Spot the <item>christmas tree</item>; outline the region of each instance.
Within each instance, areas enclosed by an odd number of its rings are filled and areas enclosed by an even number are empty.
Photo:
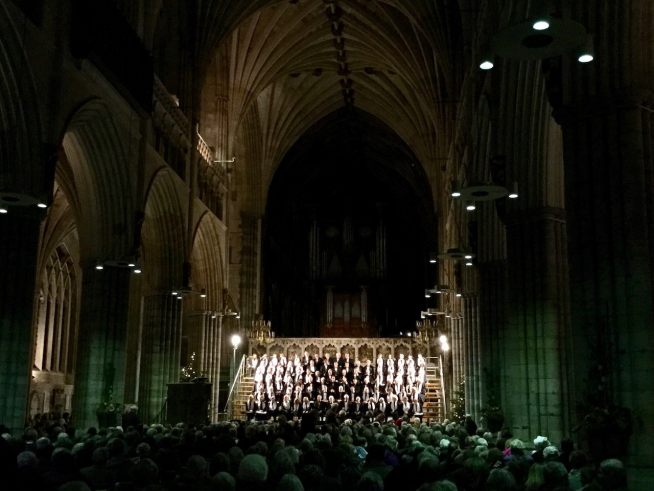
[[[187,365],[182,367],[181,371],[181,375],[180,380],[186,382],[193,381],[198,375],[194,367],[196,355],[196,353],[192,351],[189,361]]]
[[[451,409],[449,419],[457,423],[462,424],[464,423],[466,414],[465,407],[465,379],[461,379],[458,389],[454,392],[451,404]]]

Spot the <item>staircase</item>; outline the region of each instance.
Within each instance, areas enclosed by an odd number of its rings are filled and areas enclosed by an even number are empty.
[[[428,422],[436,421],[441,423],[445,418],[445,406],[443,398],[443,394],[440,371],[438,365],[432,363],[428,363],[425,370],[426,374],[425,391],[425,401],[423,405],[423,421]]]
[[[253,393],[254,387],[254,380],[252,376],[244,376],[236,390],[234,397],[233,405],[232,419],[242,420],[246,420],[245,408],[245,404],[247,401],[249,396]]]

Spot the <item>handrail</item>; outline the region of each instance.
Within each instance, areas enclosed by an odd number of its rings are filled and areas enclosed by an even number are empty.
[[[445,392],[445,384],[444,380],[443,369],[442,356],[439,356],[439,367],[441,383],[442,401],[443,413],[443,417],[447,419],[447,410]]]
[[[443,418],[447,418],[447,406],[446,397],[445,384],[443,370],[443,362],[442,355],[437,356],[430,356],[425,358],[428,363],[434,363],[438,368],[440,376],[441,397],[442,403],[443,415],[442,413]],[[437,363],[433,362],[438,359]]]
[[[239,367],[234,377],[228,396],[225,406],[225,413],[227,416],[227,420],[231,419],[234,412],[233,403],[234,403],[233,399],[234,389],[238,386],[240,386],[244,372],[245,363],[246,359],[246,355],[244,354],[239,365]]]

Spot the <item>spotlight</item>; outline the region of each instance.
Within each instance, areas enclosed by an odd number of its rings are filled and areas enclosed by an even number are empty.
[[[541,31],[546,30],[550,27],[550,23],[544,18],[539,18],[532,24],[532,28],[537,31]]]
[[[128,267],[133,268],[136,266],[135,263],[130,262],[129,264],[128,262]]]
[[[465,258],[463,259],[470,260],[473,258],[472,254],[467,254],[463,257]]]
[[[490,70],[494,67],[494,63],[492,57],[488,56],[484,56],[481,61],[479,65],[479,68],[486,71]]]
[[[465,264],[465,266],[469,267],[472,266],[473,266],[473,265],[472,261],[467,261]]]
[[[5,208],[0,207],[0,214],[7,214],[8,212],[9,211]]]
[[[458,298],[462,297],[462,295],[459,291],[458,293],[457,291],[456,296]]]
[[[476,206],[474,202],[468,202],[466,205],[466,210],[469,211],[474,211],[476,208]]]
[[[97,265],[96,263],[95,269],[98,270],[103,270],[104,268],[104,266],[102,264],[98,263]]]
[[[518,188],[518,184],[514,180],[512,188],[508,195],[508,198],[511,199],[515,199],[519,197]]]
[[[207,296],[205,289],[202,289],[200,295],[201,298],[206,298]]]
[[[587,40],[584,46],[578,51],[577,60],[581,63],[588,63],[594,60],[594,53],[593,40],[591,35],[587,35]]]
[[[133,272],[136,274],[141,274],[142,272],[142,270],[138,267],[133,270]]]
[[[37,207],[43,209],[47,208],[47,205],[45,203],[39,202],[37,205]]]
[[[451,183],[451,197],[456,198],[460,197],[461,195],[461,190],[460,192],[461,187],[458,181],[456,180],[452,180]]]
[[[578,57],[578,61],[581,63],[587,63],[593,61],[594,58],[592,54],[588,53],[583,53]]]
[[[174,296],[177,296],[178,294],[178,292],[177,291],[173,291],[170,293]]]
[[[431,295],[429,291],[427,290],[426,289],[424,294],[425,298],[431,298]]]

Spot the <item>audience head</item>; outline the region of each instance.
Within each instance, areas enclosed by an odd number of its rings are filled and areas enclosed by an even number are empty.
[[[236,491],[236,482],[233,476],[227,472],[218,472],[212,479],[212,483],[214,484],[215,488],[221,491]]]
[[[626,488],[627,482],[626,471],[622,462],[617,459],[608,459],[603,461],[602,461],[599,467],[598,477],[598,481],[602,487],[603,490],[616,490]]]
[[[268,466],[264,457],[257,454],[249,454],[241,460],[238,470],[238,480],[243,483],[250,484],[262,484],[267,480],[268,474]]]
[[[279,491],[304,491],[304,487],[301,482],[299,478],[295,475],[291,473],[285,473],[282,477],[274,490]]]

